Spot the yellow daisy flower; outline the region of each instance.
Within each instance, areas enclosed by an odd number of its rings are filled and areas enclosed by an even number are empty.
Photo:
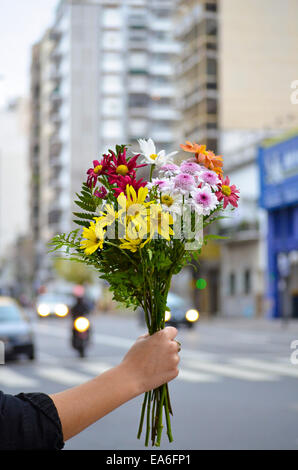
[[[150,233],[150,238],[152,238],[156,232],[160,235],[167,240],[170,240],[170,235],[174,235],[174,230],[169,226],[174,223],[172,215],[168,212],[162,210],[161,204],[155,204],[150,207],[150,213],[147,217],[148,226]]]
[[[80,243],[80,248],[84,250],[86,255],[90,255],[94,253],[98,248],[102,249],[104,240],[104,235],[105,231],[103,231],[101,227],[97,226],[98,225],[94,223],[96,222],[91,222],[90,226],[87,228],[86,226],[83,230],[82,236],[83,238]]]
[[[138,224],[142,223],[140,218],[148,216],[148,208],[154,201],[144,202],[148,194],[148,188],[144,187],[140,187],[137,194],[135,190],[131,185],[127,185],[126,190],[126,197],[124,193],[120,194],[117,199],[120,210],[119,209],[119,214],[120,220],[122,224],[126,225],[132,221]]]
[[[102,216],[95,219],[97,225],[103,227],[112,225],[112,224],[118,217],[118,212],[116,212],[113,205],[111,204],[106,204],[104,208],[104,211],[100,211],[99,214]]]
[[[143,224],[139,224],[136,226],[132,221],[127,225],[126,230],[125,239],[121,239],[120,248],[129,250],[133,252],[137,252],[138,248],[143,248],[144,245],[150,241],[150,237],[146,238],[147,234],[146,226]]]

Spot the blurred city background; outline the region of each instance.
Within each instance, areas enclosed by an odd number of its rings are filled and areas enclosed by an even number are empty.
[[[203,248],[198,267],[188,266],[174,280],[171,293],[188,308],[199,310],[200,318],[193,328],[182,329],[182,369],[174,399],[177,410],[177,448],[296,448],[298,444],[297,366],[291,360],[291,345],[298,337],[298,265],[298,2],[293,0],[62,0],[1,0],[0,87],[0,296],[14,298],[25,310],[34,324],[37,345],[36,365],[14,362],[0,368],[0,387],[16,392],[20,389],[51,391],[75,384],[117,362],[134,337],[145,330],[139,313],[125,311],[113,302],[107,285],[99,281],[95,273],[80,265],[55,259],[48,252],[48,242],[55,234],[72,230],[73,200],[93,160],[117,144],[130,144],[132,150],[138,151],[137,139],[151,137],[159,150],[175,150],[186,140],[195,141],[224,156],[224,172],[240,190],[239,206],[230,217],[212,228],[212,233],[229,236],[227,240],[211,241]],[[49,295],[66,304],[77,285],[84,285],[86,297],[91,307],[94,336],[88,359],[79,365],[67,339],[70,328],[68,318],[41,318],[40,297]],[[139,404],[128,405],[79,437],[71,441],[70,448],[143,448],[135,438]],[[117,425],[119,417],[130,427],[129,433]],[[189,431],[180,423],[188,419]],[[198,417],[193,420],[193,406]]]

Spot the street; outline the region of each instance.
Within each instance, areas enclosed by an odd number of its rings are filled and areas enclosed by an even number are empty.
[[[298,339],[298,323],[292,322],[286,325],[266,320],[218,319],[210,321],[199,321],[193,330],[179,329],[178,339],[182,344],[179,378],[169,384],[174,415],[172,422],[174,442],[170,445],[164,432],[161,449],[298,449],[298,366],[291,363],[291,342]],[[36,391],[51,393],[82,383],[118,363],[137,336],[145,332],[145,328],[132,316],[101,315],[92,318],[92,342],[86,358],[80,360],[70,346],[70,319],[56,319],[34,320],[38,358],[33,363],[24,359],[10,361],[0,367],[0,389],[7,393],[31,392]],[[115,411],[66,443],[65,449],[144,449],[144,435],[139,441],[136,437],[143,397],[138,397]]]

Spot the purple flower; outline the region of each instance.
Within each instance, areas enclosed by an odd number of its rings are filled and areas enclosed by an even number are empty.
[[[183,192],[191,191],[194,188],[195,184],[195,180],[193,176],[189,174],[185,173],[181,173],[174,177],[174,185],[175,189],[179,189]]]
[[[214,171],[209,170],[202,172],[200,175],[200,180],[210,185],[211,186],[215,186],[220,183],[220,181],[217,174]]]
[[[197,163],[188,161],[186,161],[181,164],[180,169],[182,173],[186,173],[192,175],[197,175],[200,171],[200,167]]]
[[[215,209],[218,203],[218,201],[216,195],[211,191],[210,187],[205,187],[198,189],[194,192],[191,193],[192,195],[195,207],[198,206],[203,208],[203,213],[204,215],[208,215],[211,211]]]
[[[171,163],[167,163],[169,164],[164,165],[160,168],[160,172],[161,171],[167,176],[172,176],[178,173],[179,171],[179,167],[176,165]]]
[[[212,196],[208,190],[206,189],[207,190],[202,189],[197,192],[194,198],[194,199],[197,204],[201,204],[205,207],[209,207],[209,206],[211,202],[211,196]]]

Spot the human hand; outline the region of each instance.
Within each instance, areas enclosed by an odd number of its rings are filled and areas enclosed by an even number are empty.
[[[120,366],[124,368],[136,385],[137,395],[158,387],[174,379],[179,374],[178,367],[180,359],[178,352],[179,350],[179,345],[174,339],[178,332],[176,328],[172,327],[167,327],[150,336],[147,334],[140,336],[124,357]]]

